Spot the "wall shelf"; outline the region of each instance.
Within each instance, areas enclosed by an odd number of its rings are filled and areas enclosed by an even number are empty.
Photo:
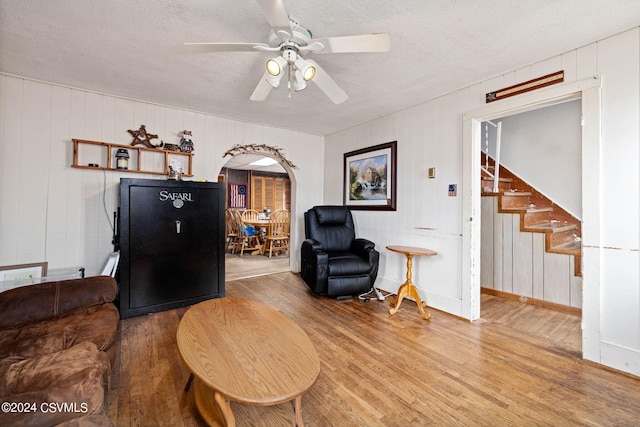
[[[179,165],[182,170],[182,176],[193,177],[193,153],[189,153],[138,146],[126,145],[79,139],[73,139],[73,159],[72,168],[102,170],[167,175],[170,165]],[[128,169],[117,169],[115,154],[118,149],[128,149],[130,157]],[[90,162],[99,166],[89,166]]]

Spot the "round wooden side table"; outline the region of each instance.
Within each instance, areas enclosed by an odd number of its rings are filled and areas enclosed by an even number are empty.
[[[412,280],[412,260],[413,256],[433,256],[438,254],[432,250],[423,248],[406,246],[387,246],[386,248],[391,251],[405,254],[407,259],[407,264],[406,281],[399,288],[396,297],[390,300],[393,306],[389,311],[390,315],[396,314],[402,302],[405,297],[410,297],[414,298],[420,312],[425,320],[430,318],[430,314],[423,309],[426,307],[426,302],[422,302],[419,296],[418,291]]]

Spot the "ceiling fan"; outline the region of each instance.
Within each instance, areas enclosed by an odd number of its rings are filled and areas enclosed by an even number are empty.
[[[285,74],[287,75],[289,95],[291,97],[291,90],[300,91],[306,88],[308,80],[313,82],[337,105],[347,100],[348,96],[337,84],[315,61],[302,57],[308,53],[343,53],[366,52],[387,52],[390,47],[389,35],[385,33],[320,38],[314,39],[310,31],[303,27],[293,18],[289,16],[282,0],[256,0],[271,27],[267,43],[184,43],[185,48],[191,52],[221,52],[242,51],[277,52],[277,56],[267,60],[265,72],[250,97],[253,101],[264,101],[273,88],[278,88]]]

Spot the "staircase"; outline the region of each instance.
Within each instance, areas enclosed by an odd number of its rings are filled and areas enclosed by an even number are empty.
[[[545,247],[547,252],[570,255],[574,256],[574,276],[582,276],[581,263],[582,246],[581,239],[581,222],[558,206],[503,166],[500,164],[500,176],[498,186],[498,192],[493,192],[494,180],[483,172],[481,177],[482,197],[498,197],[498,212],[520,215],[520,231],[541,233],[545,233]],[[493,168],[492,164],[493,160],[489,157],[489,169]],[[482,152],[483,164],[486,160]]]

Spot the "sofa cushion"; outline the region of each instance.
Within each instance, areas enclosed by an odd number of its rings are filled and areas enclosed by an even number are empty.
[[[119,321],[119,314],[117,308],[111,303],[81,309],[67,315],[17,327],[0,330],[0,365],[5,365],[29,358],[56,352],[70,348],[78,343],[91,342],[100,350],[107,350],[114,343],[118,329]]]
[[[78,310],[114,301],[117,290],[117,283],[114,278],[106,276],[91,277],[38,284],[15,288],[0,293],[0,329],[13,327],[49,319],[53,317],[61,316]]]
[[[52,426],[71,419],[92,414],[106,414],[110,376],[110,368],[107,355],[90,342],[85,342],[65,350],[0,367],[0,398],[10,409],[12,404],[22,404],[21,411],[11,412],[0,411],[0,425],[23,426]],[[29,413],[25,409],[24,403],[28,403]]]

